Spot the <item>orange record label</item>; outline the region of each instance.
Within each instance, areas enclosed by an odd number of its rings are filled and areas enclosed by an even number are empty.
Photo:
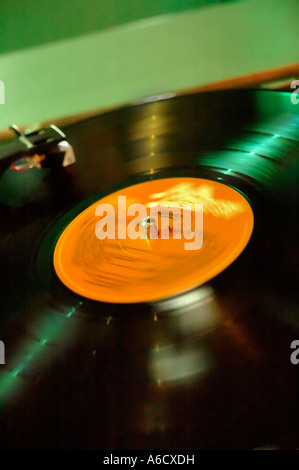
[[[254,222],[253,212],[246,198],[236,190],[221,183],[210,180],[186,177],[161,179],[134,185],[104,197],[79,214],[65,229],[58,240],[54,253],[54,267],[58,277],[70,289],[78,294],[93,300],[117,303],[129,303],[154,301],[181,293],[207,282],[226,268],[239,256],[246,246],[252,234]]]

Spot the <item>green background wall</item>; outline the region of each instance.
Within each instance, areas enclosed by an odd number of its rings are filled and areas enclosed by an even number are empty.
[[[0,47],[0,53],[26,48],[45,43],[102,30],[106,28],[142,19],[170,13],[184,11],[226,2],[231,0],[1,0],[0,5],[1,10],[0,23],[1,38]]]
[[[57,118],[106,106],[122,104],[149,95],[169,92],[297,62],[299,54],[298,43],[298,0],[245,0],[233,2],[217,2],[200,9],[204,2],[187,0],[183,2],[158,0],[149,2],[116,0],[109,1],[79,0],[52,0],[48,2],[33,0],[10,2],[1,0],[0,32],[1,36],[0,79],[5,85],[5,104],[0,105],[0,130],[12,123],[34,125],[41,120]],[[152,16],[154,12],[163,14]],[[48,8],[41,8],[45,3]]]

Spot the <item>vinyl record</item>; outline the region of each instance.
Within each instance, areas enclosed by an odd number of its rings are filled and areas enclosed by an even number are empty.
[[[76,163],[64,168],[23,171],[6,170],[0,180],[0,202],[2,211],[1,244],[1,340],[5,343],[6,363],[0,370],[0,398],[4,448],[55,449],[231,449],[297,445],[298,424],[296,365],[291,362],[291,343],[298,338],[296,246],[299,130],[298,111],[287,92],[237,90],[151,99],[79,122],[63,129],[76,154]],[[142,204],[145,210],[136,226],[142,236],[134,239],[127,236],[133,212],[120,228],[119,217],[106,220],[115,237],[96,237],[97,206],[108,203],[114,216],[120,216],[119,198],[126,198],[125,215],[129,204]],[[155,219],[149,211],[157,203],[164,207],[189,205],[186,221],[173,215],[163,227],[164,211]],[[199,249],[190,249],[193,239],[180,237],[190,219],[189,231],[195,233],[196,214],[195,205],[202,207],[202,240],[198,236]]]

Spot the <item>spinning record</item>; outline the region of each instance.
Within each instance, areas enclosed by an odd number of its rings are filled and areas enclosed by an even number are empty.
[[[237,191],[218,182],[203,179],[187,178],[169,178],[139,184],[107,196],[93,204],[73,220],[65,230],[59,239],[54,252],[54,265],[57,274],[64,284],[77,293],[94,300],[110,302],[143,302],[157,300],[183,292],[206,282],[223,270],[242,252],[250,237],[253,227],[253,213],[247,200]],[[105,217],[105,225],[111,225],[113,232],[109,240],[107,230],[100,241],[95,234],[97,208],[102,205],[105,210],[110,211],[108,205],[113,208],[110,215]],[[139,217],[130,236],[127,230],[136,218],[132,211],[127,219],[127,205],[143,204],[144,214],[137,208],[132,210],[139,212]],[[136,227],[146,221],[152,221],[151,228],[156,224],[153,234],[146,234],[142,226],[140,235],[136,231]],[[196,208],[200,203],[204,217],[195,214]],[[156,220],[150,216],[151,212],[156,213]],[[167,224],[163,228],[164,218]]]
[[[40,143],[42,133],[29,134],[35,145],[21,169],[26,171],[1,170],[0,201],[2,220],[0,239],[2,278],[0,285],[0,339],[5,344],[6,360],[0,367],[0,442],[5,448],[52,449],[250,449],[269,445],[280,448],[298,447],[298,382],[296,368],[291,359],[293,341],[298,340],[297,229],[299,150],[299,106],[292,104],[289,92],[234,90],[230,91],[153,98],[78,122],[59,130],[55,126],[48,129],[50,139]],[[49,144],[55,166],[47,165]],[[9,163],[18,170],[19,156]],[[69,160],[61,157],[71,149]],[[52,145],[55,138],[59,141],[59,148]],[[0,158],[5,152],[5,144],[0,150]]]

